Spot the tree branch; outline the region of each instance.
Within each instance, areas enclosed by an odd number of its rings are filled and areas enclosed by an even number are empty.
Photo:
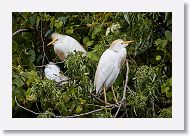
[[[92,93],[90,93],[95,99],[99,101],[105,105],[106,103],[102,100],[97,97],[95,97],[97,96]]]
[[[106,106],[100,106],[103,107],[95,110],[80,114],[78,114],[70,116],[64,116],[66,117],[62,116],[58,116],[48,113],[41,113],[35,112],[29,109],[24,107],[19,104],[16,98],[16,95],[15,97],[15,101],[17,105],[18,106],[23,109],[32,113],[36,115],[43,114],[50,115],[56,118],[72,118],[81,117],[82,116],[91,114],[97,112],[104,110],[106,108],[113,108],[117,106],[114,104]]]
[[[127,87],[128,80],[128,76],[129,70],[128,61],[126,58],[126,65],[127,69],[126,74],[126,78],[124,88],[122,100],[120,102],[119,107],[114,117],[116,117],[118,114],[120,110],[122,105],[126,99],[126,95],[127,89],[128,85]]]
[[[106,106],[102,108],[98,109],[88,112],[84,113],[71,116],[67,116],[64,118],[72,118],[81,117],[82,116],[91,114],[97,112],[104,110],[106,108],[113,108],[115,106],[113,105],[109,105],[107,106]]]
[[[22,32],[26,32],[30,30],[27,29],[20,29],[16,31],[12,34],[12,38],[13,37],[18,33]]]

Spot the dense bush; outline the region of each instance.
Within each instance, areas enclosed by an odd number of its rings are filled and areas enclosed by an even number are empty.
[[[128,86],[126,96],[126,101],[119,111],[116,117],[123,117],[134,118],[138,117],[147,118],[155,118],[172,117],[172,14],[170,13],[120,13],[55,13],[37,13],[19,12],[12,14],[12,28],[13,32],[12,49],[12,114],[13,117],[97,117],[114,117],[118,108],[117,106],[106,106],[94,96],[94,77],[96,68],[101,54],[108,48],[110,43],[114,40],[120,38],[127,40],[133,40],[135,43],[127,47],[127,57],[129,64]],[[60,62],[58,61],[52,47],[45,46],[51,41],[50,36],[52,31],[69,35],[79,41],[88,52],[86,57],[80,53],[70,54],[63,63],[57,63],[61,68],[62,72],[70,78],[69,82],[61,86],[55,82],[45,78],[43,70],[45,65],[52,61]],[[124,65],[114,85],[118,100],[122,101],[126,72],[126,68]],[[108,89],[107,96],[109,102],[114,104],[112,93]],[[103,96],[99,98],[103,100]]]

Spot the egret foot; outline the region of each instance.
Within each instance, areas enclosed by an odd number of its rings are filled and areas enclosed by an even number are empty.
[[[118,104],[118,101],[116,97],[115,92],[113,88],[113,85],[111,85],[111,88],[113,95],[115,103]]]

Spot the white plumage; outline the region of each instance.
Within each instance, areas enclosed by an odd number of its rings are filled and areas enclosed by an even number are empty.
[[[63,61],[65,57],[67,57],[68,54],[73,52],[76,51],[80,51],[86,54],[86,51],[78,41],[71,37],[67,35],[62,35],[57,33],[53,33],[51,36],[52,40],[53,41],[48,44],[49,45],[53,44],[54,46],[54,50],[56,54],[57,54],[60,59],[61,60]]]
[[[118,40],[113,41],[111,45],[102,55],[99,61],[97,69],[95,74],[95,78],[94,83],[96,91],[96,94],[100,94],[104,88],[105,90],[109,87],[114,83],[117,77],[118,76],[122,65],[125,61],[127,53],[125,48],[128,44],[132,42],[133,41],[128,41],[124,42],[122,39],[118,39]],[[104,93],[105,99],[106,104],[106,96]],[[115,93],[114,96],[115,98]],[[114,94],[114,91],[113,92]]]
[[[119,73],[120,69],[120,63],[122,58],[118,54],[118,53],[113,51],[109,49],[107,49],[102,55],[101,57],[96,71],[95,78],[96,94],[100,94],[102,90],[103,85],[104,83],[107,89],[111,84],[113,84],[117,77]],[[125,52],[124,56],[125,58],[126,54],[125,48],[123,49]]]
[[[68,77],[61,74],[60,72],[61,72],[59,67],[53,63],[51,62],[48,64],[47,64],[44,70],[45,76],[47,79],[56,81],[56,82],[61,84],[59,85],[62,85],[67,82],[68,78]]]

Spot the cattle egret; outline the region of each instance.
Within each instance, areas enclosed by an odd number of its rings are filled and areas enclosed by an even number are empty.
[[[76,51],[80,51],[86,54],[86,51],[78,41],[71,37],[67,35],[62,35],[57,33],[53,33],[51,36],[52,40],[47,46],[52,45],[50,44],[54,45],[54,50],[57,55],[61,61],[65,60],[63,59],[66,58],[68,54],[73,52]]]
[[[125,61],[127,53],[125,47],[134,41],[123,41],[122,39],[118,39],[114,41],[113,41],[110,46],[102,55],[99,61],[95,75],[94,86],[95,84],[96,94],[100,94],[102,91],[103,89],[105,104],[109,104],[107,103],[106,92],[107,88],[111,86],[111,88],[115,102],[117,103],[117,101],[114,90],[113,91],[113,86],[112,86],[116,79],[119,73],[122,66]]]
[[[45,77],[50,80],[54,80],[55,81],[61,85],[64,85],[62,84],[67,83],[68,79],[68,77],[61,74],[60,68],[56,65],[54,63],[50,62],[49,64],[45,66],[44,73],[45,71]]]

